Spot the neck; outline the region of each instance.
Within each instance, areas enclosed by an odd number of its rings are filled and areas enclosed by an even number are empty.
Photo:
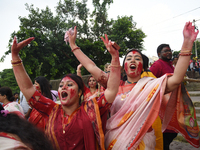
[[[79,104],[75,104],[71,106],[68,106],[62,105],[63,111],[66,113],[64,114],[71,115],[79,106]]]
[[[92,92],[96,91],[96,87],[92,87],[92,89],[90,86],[90,92]]]
[[[141,77],[140,76],[132,78],[127,76],[127,82],[128,84],[137,83]]]
[[[5,105],[9,103],[10,101],[6,99],[2,102],[4,105]]]

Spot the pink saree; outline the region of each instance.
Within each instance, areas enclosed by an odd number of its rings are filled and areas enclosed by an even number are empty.
[[[105,139],[105,143],[106,149],[114,149],[118,150],[125,149],[145,149],[145,147],[143,139],[146,134],[148,130],[152,125],[158,115],[161,117],[163,124],[162,129],[163,131],[167,128],[169,123],[171,129],[181,132],[192,145],[199,148],[199,136],[192,137],[187,135],[189,134],[184,130],[180,130],[182,126],[174,126],[170,121],[172,117],[176,113],[176,109],[179,111],[176,107],[180,106],[176,105],[179,101],[180,97],[181,93],[179,89],[180,87],[171,94],[164,95],[166,84],[167,75],[165,75],[156,79],[149,77],[145,77],[139,80],[137,84],[132,88],[130,92],[124,93],[119,87],[119,93],[116,98],[111,108],[111,118],[108,119],[106,128],[107,128]],[[193,126],[195,126],[195,132],[199,132],[198,126],[196,122],[195,110],[193,114],[194,123]],[[174,120],[180,120],[180,116],[176,115]],[[162,101],[163,97],[166,103],[162,104]],[[184,116],[181,116],[182,120],[184,120]]]

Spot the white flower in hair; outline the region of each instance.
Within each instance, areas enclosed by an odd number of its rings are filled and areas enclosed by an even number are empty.
[[[68,37],[67,30],[64,37],[64,41],[66,42],[67,45],[69,41],[69,35]],[[71,28],[68,30],[71,35],[75,34],[74,33],[74,30]]]

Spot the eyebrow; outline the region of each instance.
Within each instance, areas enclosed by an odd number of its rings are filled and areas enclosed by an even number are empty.
[[[136,55],[132,56],[133,55],[127,55],[126,59],[128,57],[140,57],[141,59],[141,56],[140,55]]]
[[[69,82],[74,83],[73,81],[72,81],[66,81],[67,83],[71,83]],[[63,81],[61,81],[60,84],[65,82]]]

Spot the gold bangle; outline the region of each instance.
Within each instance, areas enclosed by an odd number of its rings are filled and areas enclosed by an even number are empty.
[[[179,53],[180,56],[191,56],[193,54],[191,53]]]
[[[110,66],[114,67],[118,68],[116,67],[122,67],[119,65],[114,65],[110,64]]]
[[[78,49],[80,49],[80,47],[77,47],[71,50],[73,52]]]
[[[22,60],[20,59],[16,61],[11,60],[11,64],[17,64],[22,62]]]
[[[75,71],[80,73],[82,71],[79,70],[77,70]]]
[[[16,66],[22,65],[22,62],[16,64],[12,64],[13,67]]]
[[[181,53],[191,53],[191,50],[181,50],[180,54]]]

